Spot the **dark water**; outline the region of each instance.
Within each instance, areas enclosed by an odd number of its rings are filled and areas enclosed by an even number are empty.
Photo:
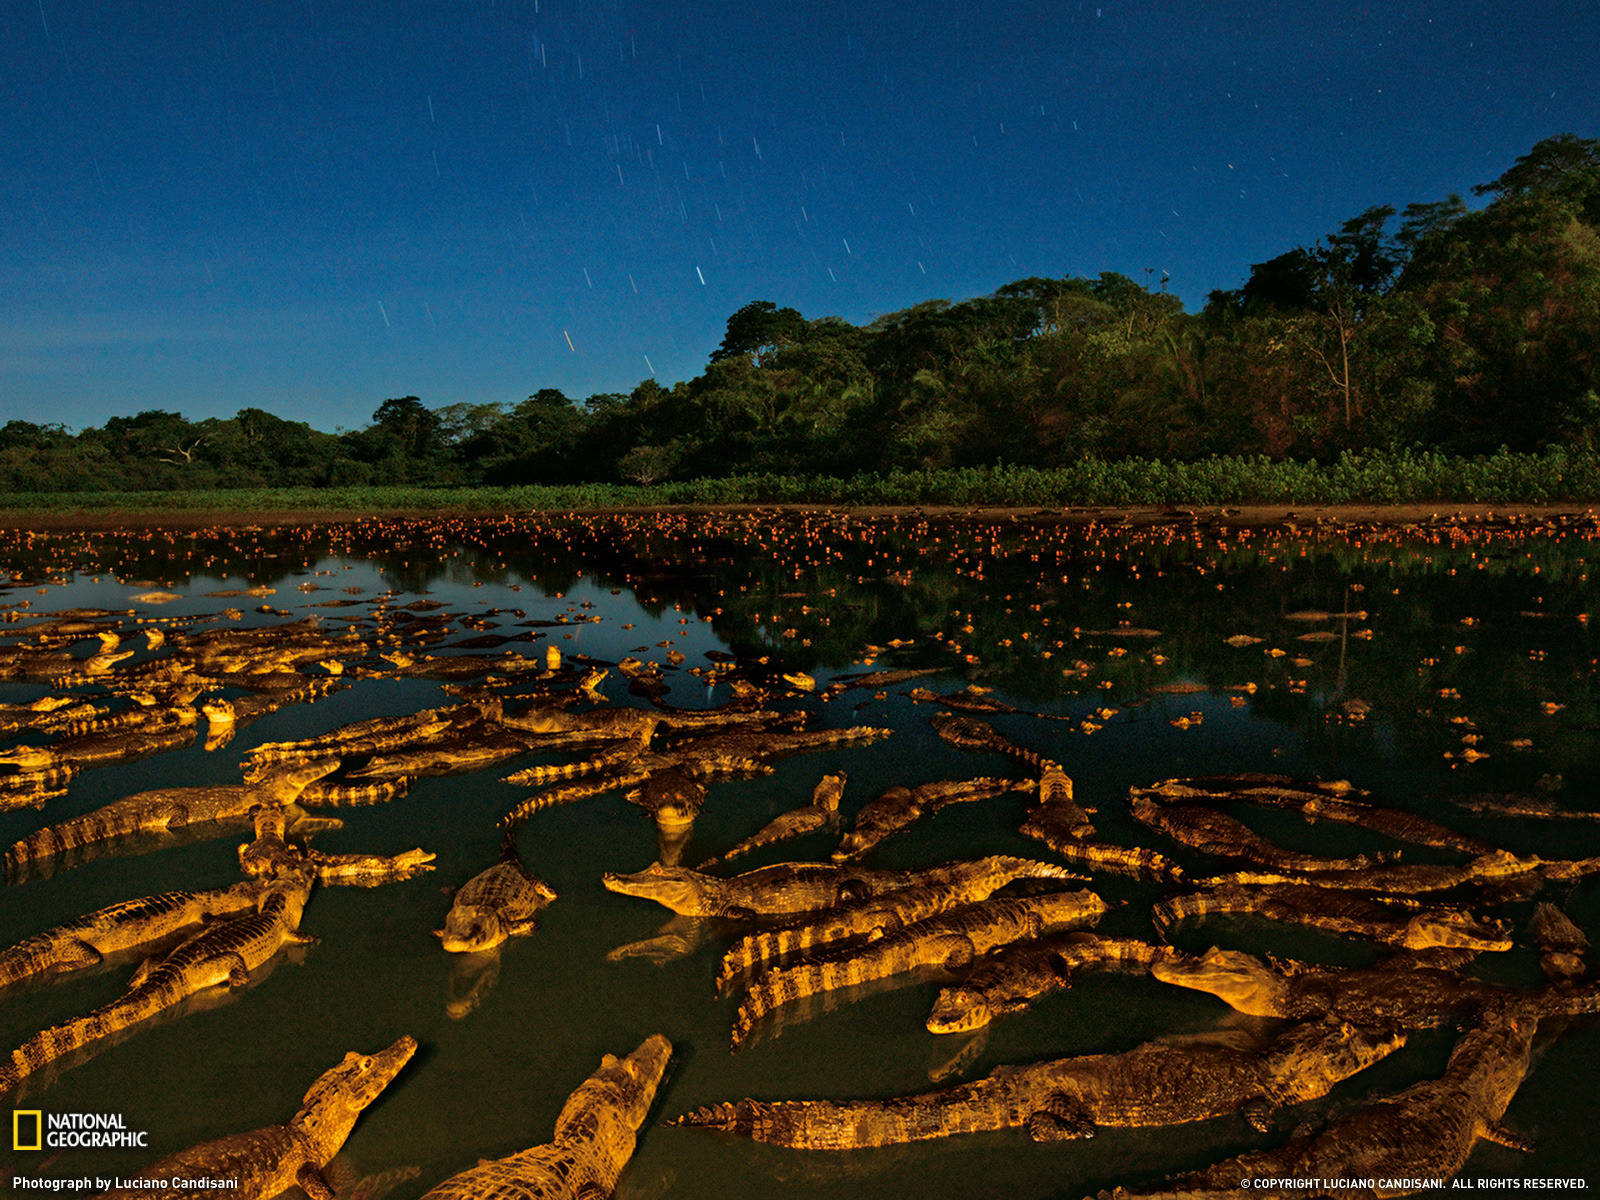
[[[1186,774],[1262,771],[1338,780],[1514,851],[1564,859],[1600,854],[1600,823],[1479,816],[1459,803],[1480,796],[1531,796],[1577,812],[1597,809],[1596,589],[1589,528],[1275,534],[1171,528],[1087,532],[1042,524],[751,515],[719,518],[577,518],[164,533],[4,535],[1,646],[15,644],[37,614],[82,607],[116,609],[125,634],[149,622],[201,629],[323,615],[328,630],[420,598],[442,603],[444,639],[409,647],[445,656],[471,637],[536,635],[492,649],[661,661],[674,705],[703,708],[729,699],[686,670],[717,650],[818,679],[892,667],[940,667],[916,684],[944,694],[976,684],[1023,711],[988,719],[1011,739],[1064,763],[1106,841],[1150,846],[1197,870],[1207,864],[1130,819],[1127,789]],[[389,1196],[413,1197],[457,1170],[547,1140],[561,1102],[601,1059],[661,1031],[677,1049],[655,1116],[735,1098],[886,1097],[981,1075],[1000,1064],[1123,1050],[1153,1038],[1235,1024],[1220,1001],[1132,975],[1090,974],[976,1037],[937,1037],[923,1029],[939,983],[926,981],[818,1005],[729,1055],[735,999],[717,999],[711,982],[731,931],[713,927],[695,952],[665,963],[608,953],[654,935],[671,914],[599,887],[602,872],[641,870],[658,856],[655,826],[616,792],[535,815],[520,832],[521,856],[561,894],[535,935],[506,945],[472,1012],[452,1019],[446,1002],[472,983],[433,937],[455,888],[496,859],[500,817],[527,794],[502,776],[545,758],[529,756],[497,769],[421,781],[392,804],[340,810],[347,827],[315,840],[323,852],[432,850],[435,872],[381,889],[322,888],[302,921],[318,943],[278,959],[245,989],[202,1001],[29,1086],[11,1107],[118,1114],[150,1135],[150,1150],[17,1154],[17,1171],[63,1177],[129,1175],[154,1158],[206,1139],[289,1119],[309,1083],[350,1049],[375,1050],[410,1032],[423,1049],[352,1134],[338,1169],[348,1183],[398,1170]],[[1401,1052],[1260,1136],[1237,1117],[1161,1130],[1104,1130],[1093,1141],[1035,1146],[1020,1130],[841,1155],[805,1154],[694,1131],[646,1126],[620,1196],[1074,1197],[1183,1170],[1280,1141],[1298,1124],[1439,1073],[1456,1034],[1448,1028],[1415,1035]],[[906,685],[784,700],[822,728],[864,723],[896,730],[882,742],[789,758],[767,777],[714,783],[683,860],[698,863],[807,799],[821,774],[846,770],[845,818],[889,785],[1022,771],[1008,760],[945,746]],[[0,816],[3,843],[131,793],[165,784],[234,783],[250,746],[325,732],[349,721],[454,702],[431,682],[371,677],[325,699],[273,713],[210,754],[200,746],[78,774],[67,796]],[[1535,1062],[1504,1123],[1538,1143],[1531,1155],[1480,1142],[1463,1177],[1600,1176],[1594,1092],[1600,1031],[1584,1022],[1535,1045]],[[8,887],[0,899],[0,942],[7,943],[123,898],[234,882],[244,828]],[[991,853],[1053,856],[1016,832],[1028,800],[1018,794],[949,808],[878,847],[868,865],[910,867]],[[6,1047],[121,994],[128,968],[87,972],[0,999],[0,1040]],[[1192,951],[1214,944],[1338,964],[1372,962],[1367,944],[1240,919],[1180,925],[1173,939]],[[1345,826],[1315,825],[1266,810],[1241,814],[1269,838],[1327,855],[1404,849],[1405,861],[1461,861]],[[1101,932],[1148,937],[1161,886],[1101,875],[1092,886],[1117,901]],[[1493,912],[1518,928],[1518,948],[1478,960],[1475,974],[1523,987],[1541,979],[1524,931],[1534,903],[1519,899]],[[1544,889],[1586,931],[1600,928],[1596,886],[1589,881]],[[788,859],[827,859],[836,835],[818,834],[740,860],[741,870]],[[0,702],[35,700],[47,686],[0,682]],[[603,688],[615,705],[643,705],[614,670]],[[160,605],[130,599],[156,585],[183,597]],[[273,595],[208,598],[203,593],[265,585]]]

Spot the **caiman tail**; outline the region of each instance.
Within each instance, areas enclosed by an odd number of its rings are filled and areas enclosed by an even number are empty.
[[[662,1123],[668,1126],[706,1128],[738,1134],[756,1141],[798,1149],[828,1151],[892,1145],[963,1134],[1014,1128],[1026,1122],[1028,1107],[1026,1102],[1015,1112],[998,1080],[985,1079],[932,1095],[859,1102],[804,1101],[763,1102],[749,1099],[703,1107]]]
[[[183,999],[184,994],[166,975],[158,979],[154,977],[117,1000],[90,1013],[38,1033],[0,1062],[0,1096],[10,1091],[25,1079],[60,1059],[94,1042],[110,1036],[154,1015]]]
[[[280,891],[272,893],[259,912],[227,920],[180,945],[117,1000],[76,1019],[40,1032],[0,1062],[0,1095],[11,1090],[24,1079],[78,1049],[126,1029],[204,989],[222,984],[243,985],[251,969],[261,964],[294,935],[309,886],[309,881],[293,896]]]
[[[646,772],[624,774],[620,776],[607,776],[597,780],[549,789],[526,799],[507,814],[501,821],[502,827],[511,827],[527,819],[538,811],[592,797],[609,791],[636,786],[646,778]]]
[[[117,904],[60,927],[29,937],[0,953],[0,988],[50,970],[74,970],[99,963],[104,949],[125,949],[171,934],[210,919],[237,915],[257,907],[263,898],[259,886],[245,884],[198,893],[170,892]],[[133,940],[122,942],[120,936],[125,933]]]
[[[33,864],[42,860],[69,854],[85,847],[138,833],[144,828],[138,813],[130,807],[120,811],[113,805],[110,810],[102,810],[42,829],[13,844],[5,853],[4,868],[8,880],[21,875]]]
[[[1214,894],[1201,892],[1182,896],[1172,897],[1153,906],[1151,915],[1153,924],[1164,939],[1169,927],[1183,920],[1211,914],[1237,912],[1236,908],[1217,898]]]
[[[1022,834],[1039,841],[1071,862],[1086,867],[1125,875],[1138,879],[1152,878],[1179,882],[1183,876],[1182,868],[1159,853],[1142,847],[1127,847],[1089,840],[1080,840],[1070,832],[1071,825],[1065,828],[1056,826],[1055,818],[1062,814],[1059,806],[1049,807],[1041,805],[1035,807],[1019,829]]]
[[[828,991],[891,977],[922,967],[957,970],[969,966],[976,956],[1005,943],[1096,922],[1107,906],[1094,892],[1056,892],[1033,897],[984,901],[919,921],[856,950],[834,952],[803,960],[791,967],[769,970],[751,989],[735,1020],[732,1049],[737,1050],[760,1019],[784,1004]]]
[[[803,998],[893,975],[914,967],[919,962],[939,962],[950,956],[971,956],[971,942],[957,934],[936,935],[921,943],[909,942],[890,947],[875,947],[873,954],[842,955],[802,961],[795,966],[770,970],[752,986],[739,1010],[733,1027],[731,1049],[737,1051],[761,1019],[780,1008]]]
[[[0,989],[54,968],[72,969],[94,965],[101,957],[89,946],[72,947],[64,951],[55,938],[48,935],[36,935],[23,940],[0,955]]]
[[[362,784],[334,784],[321,781],[308,785],[299,795],[298,802],[305,808],[370,805],[386,802],[404,795],[415,780],[414,776],[399,775],[382,781]]]
[[[1055,865],[1009,856],[992,856],[970,865],[987,866],[986,873],[968,878],[952,877],[943,867],[929,873],[945,873],[947,878],[937,883],[898,889],[873,898],[861,913],[862,921],[845,920],[849,907],[777,927],[757,931],[741,938],[724,956],[715,984],[722,995],[738,976],[749,976],[763,964],[787,958],[855,936],[875,937],[960,905],[981,901],[1018,878],[1082,881],[1083,877]]]

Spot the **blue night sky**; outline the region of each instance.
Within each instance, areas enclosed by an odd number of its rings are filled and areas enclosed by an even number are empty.
[[[1539,140],[1559,132],[1600,135],[1596,8],[1592,0],[1511,5],[1496,0],[973,3],[969,0],[497,0],[188,0],[5,0],[0,19],[0,416],[83,427],[152,407],[221,418],[251,405],[325,429],[363,427],[384,398],[416,394],[427,404],[516,402],[543,386],[577,397],[698,375],[735,309],[756,298],[858,323],[932,297],[962,300],[1022,277],[1154,272],[1194,310],[1211,289],[1237,287],[1252,264],[1322,237],[1370,205],[1435,200],[1494,178]]]

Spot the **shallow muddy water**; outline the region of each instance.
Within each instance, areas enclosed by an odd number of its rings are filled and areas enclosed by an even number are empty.
[[[76,774],[65,795],[0,813],[0,845],[151,787],[235,783],[252,746],[320,735],[352,721],[458,703],[439,683],[397,673],[397,656],[517,655],[611,668],[599,688],[612,707],[650,705],[615,665],[628,657],[661,665],[662,704],[699,710],[730,701],[729,685],[701,672],[726,654],[810,729],[881,726],[890,737],[782,758],[768,776],[714,780],[681,862],[696,865],[808,799],[822,774],[845,771],[844,824],[890,785],[1030,773],[1012,758],[957,749],[936,738],[916,687],[947,696],[975,685],[1016,712],[978,714],[1017,743],[1062,763],[1106,842],[1156,849],[1196,875],[1227,869],[1134,821],[1127,792],[1176,776],[1263,772],[1354,784],[1378,804],[1417,813],[1516,853],[1565,860],[1600,855],[1597,820],[1493,815],[1510,798],[1573,814],[1600,810],[1599,580],[1593,527],[1272,532],[1170,525],[1128,532],[1036,524],[755,514],[702,517],[521,518],[479,523],[376,522],[295,528],[0,535],[0,651],[39,644],[32,631],[64,609],[102,609],[132,655],[110,667],[109,683],[171,655],[139,634],[272,626],[318,614],[323,632],[361,637],[341,691],[266,715],[214,750],[194,745]],[[641,871],[662,853],[654,823],[617,790],[537,813],[519,828],[520,857],[559,893],[532,936],[511,941],[489,962],[444,954],[435,938],[453,890],[497,859],[501,817],[534,790],[503,782],[513,770],[582,757],[556,750],[457,775],[422,778],[390,803],[325,810],[346,824],[311,841],[323,853],[432,851],[433,872],[375,888],[320,887],[301,921],[317,943],[279,956],[241,989],[210,995],[27,1081],[12,1108],[120,1115],[150,1149],[18,1153],[16,1171],[57,1178],[130,1176],[157,1157],[213,1137],[288,1120],[309,1083],[351,1049],[373,1051],[409,1032],[422,1049],[356,1128],[334,1170],[344,1194],[407,1200],[467,1166],[546,1141],[562,1102],[601,1060],[664,1032],[676,1051],[619,1197],[1077,1197],[1190,1169],[1285,1140],[1291,1131],[1441,1072],[1457,1028],[1415,1033],[1403,1050],[1257,1134],[1238,1116],[1165,1129],[1102,1129],[1094,1140],[1036,1145],[1020,1130],[838,1154],[798,1152],[653,1122],[722,1100],[887,1097],[979,1077],[1001,1064],[1121,1051],[1152,1039],[1251,1024],[1211,997],[1131,974],[1091,973],[977,1035],[935,1036],[923,1027],[942,981],[932,977],[802,1005],[729,1054],[737,998],[717,998],[712,979],[737,926],[703,922],[676,958],[647,943],[672,916],[657,904],[604,891],[602,873]],[[127,898],[234,883],[243,822],[120,847],[128,852],[13,880],[0,895],[0,946]],[[1600,1183],[1593,1081],[1600,1070],[1600,1025],[1589,1017],[1541,1040],[1504,1125],[1537,1142],[1530,1154],[1480,1142],[1463,1178],[1581,1176]],[[864,864],[905,869],[998,852],[1061,861],[1018,831],[1032,797],[1014,792],[929,815],[871,851]],[[1190,952],[1217,945],[1341,966],[1377,961],[1373,944],[1249,918],[1208,918],[1175,925],[1172,942]],[[0,995],[3,1049],[120,995],[130,968],[123,963]],[[1513,925],[1516,946],[1466,968],[1481,978],[1529,989],[1543,979],[1527,927],[1536,899],[1556,903],[1592,937],[1600,922],[1593,876],[1478,910]],[[1329,856],[1400,851],[1403,862],[1465,862],[1465,857],[1275,810],[1239,807],[1233,813],[1281,845]],[[1154,939],[1149,912],[1169,886],[1096,872],[1089,886],[1116,902],[1098,932]],[[837,830],[761,850],[717,873],[830,856]],[[938,672],[884,687],[829,686],[893,667]],[[49,681],[0,679],[0,705],[50,695]],[[131,703],[100,681],[69,689],[118,710]],[[533,679],[502,687],[508,709],[538,689]],[[0,752],[53,740],[25,732],[0,740]],[[816,679],[810,693],[782,683],[798,671]],[[63,647],[82,660],[100,645],[92,638]]]

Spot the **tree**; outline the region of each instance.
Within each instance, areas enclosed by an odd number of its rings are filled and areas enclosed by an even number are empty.
[[[1496,180],[1473,190],[1496,197],[1485,209],[1427,225],[1396,288],[1426,314],[1436,334],[1425,368],[1436,388],[1432,437],[1451,450],[1469,453],[1491,452],[1502,445],[1527,452],[1591,439],[1596,415],[1591,398],[1600,384],[1600,143],[1564,134],[1541,142]]]
[[[1499,198],[1557,193],[1577,182],[1586,193],[1592,185],[1595,172],[1600,169],[1600,141],[1581,138],[1571,133],[1563,133],[1540,141],[1526,154],[1518,158],[1513,166],[1496,179],[1473,188],[1474,195],[1489,195]]]
[[[399,457],[419,462],[435,457],[441,444],[441,421],[438,415],[425,407],[417,396],[386,399],[373,414],[371,431],[382,451],[379,457]]]
[[[805,333],[807,322],[798,311],[790,307],[780,309],[771,301],[759,300],[745,305],[728,318],[726,334],[721,346],[710,355],[711,364],[735,357],[749,357],[758,365],[787,345],[799,340]]]

